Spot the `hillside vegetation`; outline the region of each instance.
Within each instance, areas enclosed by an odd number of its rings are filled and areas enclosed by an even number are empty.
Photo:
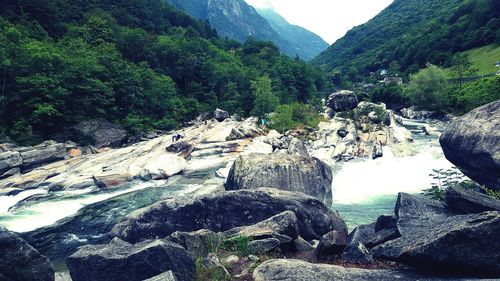
[[[387,69],[394,73],[399,73],[405,76],[425,67],[428,62],[445,68],[450,64],[455,53],[464,51],[494,43],[500,43],[500,1],[494,0],[396,0],[387,8],[374,18],[365,24],[354,28],[336,42],[327,50],[314,59],[313,63],[328,71],[338,71],[347,81],[357,81],[381,69]]]
[[[0,79],[1,83],[0,110],[0,139],[28,144],[51,138],[66,140],[68,129],[82,120],[104,118],[137,132],[154,128],[170,129],[194,118],[200,113],[220,107],[244,117],[254,110],[255,92],[251,82],[269,78],[272,84],[272,94],[278,97],[280,103],[309,102],[320,99],[317,94],[329,86],[322,72],[300,61],[281,55],[277,47],[271,43],[249,40],[243,44],[218,38],[212,27],[177,11],[160,0],[44,0],[34,1],[12,0],[0,2]]]

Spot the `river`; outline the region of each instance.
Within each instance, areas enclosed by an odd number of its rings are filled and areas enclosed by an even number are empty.
[[[58,270],[65,270],[64,260],[79,246],[84,244],[103,243],[109,240],[106,234],[115,223],[132,211],[152,204],[167,198],[185,195],[194,195],[212,192],[223,184],[223,179],[215,177],[215,171],[223,166],[217,166],[205,170],[182,174],[161,182],[133,182],[125,185],[118,189],[104,190],[86,190],[67,192],[54,192],[48,193],[44,190],[28,190],[12,196],[0,196],[0,224],[13,231],[19,232],[29,243],[51,259]],[[358,225],[373,222],[380,214],[392,214],[396,197],[398,192],[419,193],[422,189],[430,187],[432,179],[429,175],[433,169],[449,168],[453,166],[444,158],[437,138],[424,135],[421,129],[423,123],[405,121],[405,126],[413,132],[414,145],[418,151],[417,155],[397,158],[393,155],[388,147],[384,148],[384,157],[374,160],[368,159],[332,164],[333,176],[333,209],[338,210],[351,229]]]

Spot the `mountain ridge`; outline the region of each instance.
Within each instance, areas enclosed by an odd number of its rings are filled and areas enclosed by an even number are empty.
[[[314,33],[303,28],[299,29],[285,21],[288,25],[285,29],[281,28],[277,30],[277,21],[283,22],[284,18],[278,19],[274,14],[271,20],[262,15],[261,11],[242,0],[165,0],[170,4],[179,9],[196,18],[209,21],[221,36],[234,39],[240,42],[245,42],[249,37],[253,37],[259,40],[266,40],[271,41],[277,45],[282,52],[292,57],[298,56],[303,59],[308,60],[312,58],[328,47],[327,42],[321,42],[322,39]],[[308,48],[304,48],[303,39],[312,40],[314,44],[308,44]],[[289,34],[295,32],[299,32],[301,38],[295,38]],[[293,32],[285,32],[286,29],[291,29]],[[282,33],[288,33],[284,37]]]

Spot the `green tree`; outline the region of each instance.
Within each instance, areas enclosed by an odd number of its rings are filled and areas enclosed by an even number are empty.
[[[423,109],[434,110],[444,110],[449,103],[448,92],[448,87],[447,77],[444,71],[440,68],[434,65],[428,64],[426,68],[421,70],[410,77],[410,84],[405,89],[405,94],[410,100],[411,104]]]
[[[477,73],[478,69],[472,67],[472,65],[467,54],[463,53],[457,53],[453,58],[451,64],[451,76],[454,80],[455,84],[458,85],[459,92],[462,88],[463,83],[465,78],[475,75]]]
[[[253,94],[255,97],[254,108],[253,106],[252,114],[256,116],[263,117],[265,116],[265,114],[273,112],[278,105],[279,101],[278,97],[273,93],[272,88],[272,82],[270,78],[266,76],[262,76],[251,82],[251,87]]]

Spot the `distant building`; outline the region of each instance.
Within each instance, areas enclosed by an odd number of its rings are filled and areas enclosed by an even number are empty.
[[[500,67],[500,61],[497,61],[495,66],[498,67]]]
[[[389,74],[388,70],[384,69],[383,69],[379,71],[379,74],[383,76],[388,75]]]

